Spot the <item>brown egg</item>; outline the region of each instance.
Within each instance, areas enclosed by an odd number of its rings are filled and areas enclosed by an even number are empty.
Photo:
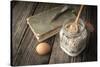
[[[43,43],[38,44],[36,48],[37,53],[40,55],[45,55],[49,53],[51,49],[50,45],[47,43],[43,42]]]

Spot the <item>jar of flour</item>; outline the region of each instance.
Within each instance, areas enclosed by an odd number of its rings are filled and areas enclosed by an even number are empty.
[[[62,29],[60,31],[60,46],[62,50],[66,53],[71,56],[77,56],[78,55],[85,49],[86,45],[87,35],[87,31],[85,27],[85,25],[82,19],[79,19],[78,30],[77,34],[76,32],[74,33],[68,31],[68,25],[71,24],[72,21],[73,23],[74,19],[70,19],[70,21],[64,23]]]

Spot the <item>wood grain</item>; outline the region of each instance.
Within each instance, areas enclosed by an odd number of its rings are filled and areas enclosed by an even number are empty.
[[[53,46],[51,55],[49,63],[50,64],[64,63],[76,62],[80,62],[81,58],[80,56],[74,57],[72,57],[68,55],[63,51],[62,50],[60,47],[59,35],[58,33],[55,39],[54,45]]]
[[[48,62],[48,61],[50,54],[43,56],[39,56],[35,50],[35,48],[39,42],[37,41],[34,35],[30,29],[29,26],[22,41],[22,43],[21,43],[16,55],[15,65],[26,65],[39,64],[47,64]],[[50,44],[52,48],[52,42],[53,44],[54,37],[51,38],[45,41],[46,42]]]
[[[50,9],[54,7],[61,6],[58,4],[52,3],[54,4],[48,3],[43,3],[31,2],[18,1],[14,2],[10,2],[13,3],[10,5],[14,7],[11,7],[11,37],[12,35],[11,40],[11,65],[14,66],[29,65],[46,64],[51,64],[64,63],[79,62],[92,61],[96,61],[97,59],[97,29],[96,32],[92,33],[91,34],[89,41],[89,43],[88,43],[86,48],[79,56],[73,57],[68,56],[67,54],[62,51],[59,45],[60,45],[59,42],[59,34],[57,34],[57,35],[50,38],[44,41],[45,42],[49,43],[52,48],[52,52],[51,53],[44,56],[40,56],[36,53],[35,48],[39,42],[36,39],[34,35],[29,27],[26,22],[26,19],[30,16],[35,15],[46,10]],[[89,15],[81,14],[85,16],[85,20],[86,18],[90,19],[92,24],[94,24],[96,30],[97,24],[97,20],[96,22],[97,18],[96,15],[97,15],[95,10],[98,8],[92,7],[87,7],[90,9],[86,11],[89,11]],[[93,13],[92,11],[93,9]]]
[[[56,36],[55,41],[53,45],[52,51],[49,63],[51,64],[62,63],[69,63],[73,62],[71,63],[76,62],[86,62],[93,61],[97,61],[97,32],[96,33],[97,30],[96,29],[95,27],[96,32],[95,30],[95,32],[90,33],[90,35],[89,40],[85,49],[81,54],[75,57],[71,57],[67,55],[67,54],[63,52],[59,45],[60,45],[59,42],[59,34]],[[95,25],[97,24],[93,22],[97,22],[96,19],[96,9],[98,8],[91,6],[93,7],[89,6],[91,7],[87,7],[87,12],[86,12],[82,14],[86,14],[81,17],[85,17],[84,18],[86,21],[88,17],[88,19],[91,23],[92,25],[93,23],[96,28],[98,26]],[[93,8],[95,11],[92,12]]]
[[[13,51],[12,55],[13,61],[12,59],[12,64],[14,64],[16,54],[18,49],[20,45],[21,39],[23,38],[24,34],[25,31],[27,27],[26,19],[29,15],[30,17],[32,12],[33,14],[36,4],[37,3],[23,2],[17,2],[16,6],[13,8],[12,9],[12,14],[11,12],[12,18],[11,22],[12,21],[11,25],[12,27],[12,53]],[[14,2],[13,1],[13,3],[14,3]],[[13,5],[12,4],[12,6],[13,6]]]
[[[47,64],[49,61],[50,54],[49,54],[45,56],[40,56],[36,54],[35,48],[36,46],[39,42],[37,42],[37,41],[34,36],[34,35],[31,31],[29,27],[28,26],[25,30],[24,32],[23,30],[24,35],[22,39],[21,40],[20,44],[17,45],[19,45],[18,50],[16,50],[17,51],[16,54],[15,59],[14,57],[13,65],[17,65],[15,66],[20,65],[24,65],[39,64]],[[49,9],[54,7],[56,5],[52,6],[50,5],[52,4],[48,4],[40,3],[37,7],[35,11],[33,12],[35,13],[31,13],[34,15],[45,10]],[[54,40],[54,38],[55,37],[51,38],[45,41],[46,42],[48,42],[51,46],[51,48]],[[16,44],[12,44],[15,45],[16,47]],[[22,20],[21,18],[20,20]],[[15,31],[17,31],[16,29]],[[15,37],[14,38],[15,40]],[[13,50],[15,51],[14,49]]]
[[[89,43],[87,45],[86,49],[79,55],[75,57],[72,57],[66,54],[60,47],[60,45],[59,41],[60,43],[59,38],[59,34],[58,34],[55,39],[55,41],[53,45],[52,51],[50,59],[49,64],[53,64],[64,63],[72,63],[76,62],[74,63],[79,62],[85,62],[92,61],[96,61],[96,52],[93,51],[96,50],[91,48],[95,47],[96,44],[95,43],[91,43],[91,42],[95,41],[90,39]],[[93,37],[94,39],[93,35],[90,37]],[[95,53],[90,52],[92,51]]]

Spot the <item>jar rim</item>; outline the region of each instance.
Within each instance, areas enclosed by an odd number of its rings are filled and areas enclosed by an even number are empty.
[[[65,27],[66,24],[71,22],[69,21],[74,19],[73,18],[71,19],[65,23],[63,24],[63,28],[66,36],[69,37],[75,37],[81,35],[81,34],[85,29],[84,21],[81,19],[79,19],[80,24],[81,26],[80,27],[80,31],[77,33],[72,33],[67,31]]]

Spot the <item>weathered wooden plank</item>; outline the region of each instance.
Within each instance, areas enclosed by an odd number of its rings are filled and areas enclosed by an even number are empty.
[[[16,3],[14,2],[18,3],[13,7],[15,8],[11,8],[11,17],[12,17],[11,21],[12,31],[11,30],[12,37],[12,46],[11,44],[12,50],[12,55],[11,56],[12,60],[11,61],[13,66],[15,59],[16,53],[17,51],[22,38],[23,38],[24,33],[26,28],[27,28],[26,18],[29,16],[31,16],[34,11],[35,7],[36,7],[36,3],[24,2],[16,1],[18,2],[15,1],[10,3],[13,3],[11,4]],[[12,6],[14,5],[10,5]]]
[[[97,6],[88,6],[87,9],[86,13],[87,13],[86,17],[89,22],[93,25],[94,29],[94,30],[91,34],[90,32],[91,35],[89,39],[89,41],[88,45],[86,49],[87,50],[84,56],[86,62],[87,61],[97,61]]]
[[[26,65],[39,64],[48,64],[49,59],[48,61],[48,59],[50,55],[51,54],[48,54],[44,56],[39,56],[35,50],[35,48],[39,42],[37,41],[34,35],[30,29],[29,26],[28,28],[23,39],[21,44],[20,45],[19,49],[17,53],[16,61],[15,65]],[[44,41],[47,42],[51,45],[52,48],[52,46],[54,37],[50,38],[51,39]]]
[[[96,61],[97,59],[97,32],[93,32],[90,34],[90,36],[86,49],[79,55],[75,57],[71,57],[66,54],[61,50],[59,42],[59,36],[60,35],[56,36],[55,41],[53,46],[51,55],[49,63],[51,64],[54,63],[52,64],[57,63],[66,63],[77,62],[81,62]],[[88,20],[86,19],[90,20],[91,23],[95,25],[95,27],[97,27],[96,22],[97,24],[96,15],[97,15],[96,12],[96,8],[94,7],[89,7],[89,9],[87,8],[89,13],[85,12],[87,14],[83,15],[85,16],[85,20]],[[94,29],[97,31],[96,28]],[[95,9],[94,10],[94,11],[91,10]]]
[[[12,37],[13,42],[16,42],[11,44],[14,46],[12,46],[13,48],[12,53],[13,51],[14,58],[11,59],[15,59],[13,61],[13,65],[25,65],[40,64],[46,64],[50,63],[50,64],[54,63],[52,64],[57,63],[63,63],[78,62],[88,61],[92,61],[97,59],[96,54],[97,56],[97,52],[96,35],[97,37],[96,33],[92,34],[92,38],[90,38],[90,42],[86,49],[78,56],[76,57],[71,57],[64,53],[59,46],[59,35],[56,36],[56,38],[55,43],[54,41],[55,37],[52,37],[49,39],[45,41],[48,42],[51,46],[53,45],[52,53],[44,56],[41,56],[37,55],[36,50],[35,52],[35,47],[36,47],[38,43],[35,37],[34,36],[34,35],[30,29],[26,24],[26,19],[28,16],[37,14],[41,12],[49,9],[54,7],[54,6],[58,6],[56,5],[52,6],[49,4],[39,3],[39,4],[36,9],[34,13],[34,10],[31,9],[35,8],[34,9],[36,8],[30,6],[30,8],[27,8],[27,11],[26,8],[25,4],[24,6],[22,5],[21,7],[18,5],[19,3],[13,8],[15,11],[15,15],[19,15],[17,16],[12,16],[12,17],[17,19],[11,21],[15,22],[12,25],[13,30],[11,31],[13,31],[12,34],[16,33],[15,32],[17,33],[17,37],[13,37],[12,35],[13,39]],[[21,29],[20,34],[16,29],[16,28],[19,29],[17,28]],[[26,9],[26,13],[23,14],[23,13]],[[33,6],[35,5],[32,2]],[[24,17],[19,17],[22,16]],[[19,9],[19,11],[17,10]],[[24,18],[24,22],[23,20]],[[25,25],[24,23],[25,21]],[[54,43],[54,45],[52,44]],[[50,56],[51,54],[51,58]],[[49,60],[50,58],[50,62]],[[21,6],[21,3],[20,4]],[[29,7],[29,4],[28,5]],[[18,9],[15,9],[16,8]],[[18,11],[18,14],[17,12]]]
[[[68,59],[72,58],[66,54],[62,51],[60,47],[59,34],[57,34],[55,40],[52,50],[52,51],[49,63],[50,64],[62,63],[66,62],[70,62],[72,61]]]
[[[27,31],[23,33],[25,33],[23,38],[17,51],[16,58],[14,62],[15,62],[14,65],[24,65],[39,64],[48,64],[49,62],[50,54],[44,56],[40,56],[36,53],[35,48],[39,42],[38,43],[32,32],[31,33],[31,29],[29,27],[25,30]],[[58,6],[57,5],[50,4],[40,3],[37,7],[33,15],[37,14],[38,13],[49,9],[54,7],[54,6]],[[49,39],[44,42],[48,42],[51,46],[51,48],[54,40],[54,37],[53,37]],[[50,5],[54,5],[52,6]]]
[[[64,63],[68,63],[77,62],[81,62],[92,61],[96,60],[96,56],[95,55],[94,56],[95,52],[94,49],[90,49],[94,47],[95,47],[96,44],[90,43],[94,41],[93,40],[88,44],[86,49],[79,55],[75,57],[72,57],[68,55],[63,51],[62,50],[60,47],[59,39],[59,35],[57,35],[55,39],[54,45],[53,46],[51,55],[49,63],[50,64]],[[93,51],[94,53],[93,55]]]
[[[50,3],[46,3],[40,2],[38,5],[34,15],[35,15],[46,10],[53,9],[51,8],[57,7],[62,5],[62,4]]]

